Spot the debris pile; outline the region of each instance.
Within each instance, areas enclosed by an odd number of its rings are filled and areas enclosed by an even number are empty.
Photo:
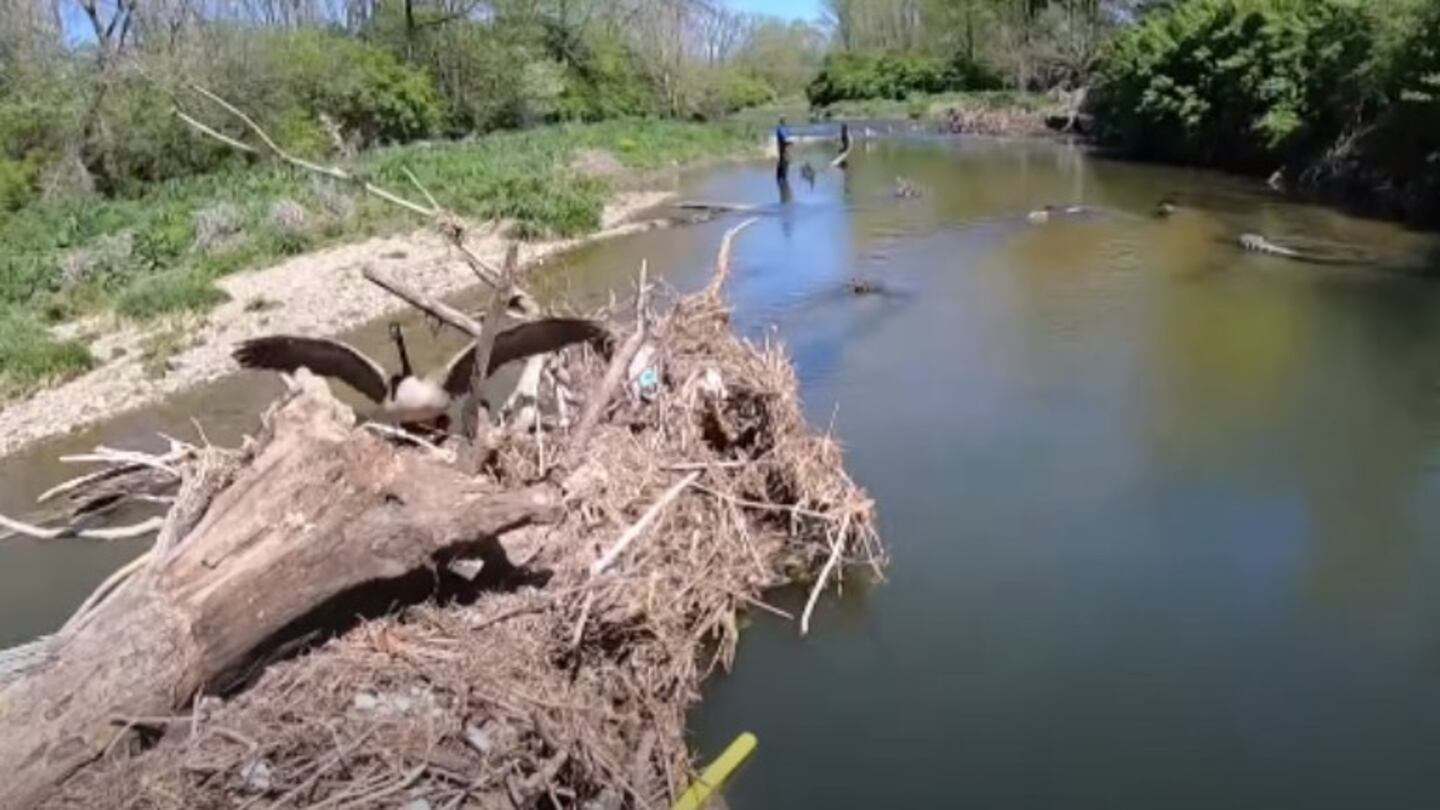
[[[366,587],[369,601],[385,603],[357,624],[316,604],[295,632],[224,694],[176,695],[171,715],[112,717],[114,737],[99,760],[64,781],[45,806],[113,806],[168,808],[235,806],[576,807],[667,807],[693,776],[683,723],[705,677],[733,661],[743,611],[787,613],[764,602],[767,588],[808,580],[812,591],[799,620],[803,632],[822,591],[840,581],[843,567],[859,564],[878,575],[884,562],[868,497],[847,477],[837,443],[804,421],[792,368],[780,347],[748,343],[731,333],[722,294],[732,230],[708,288],[651,313],[642,279],[635,322],[616,329],[625,344],[609,363],[585,347],[552,356],[540,379],[540,412],[513,427],[489,425],[468,448],[369,431],[332,400],[303,424],[342,447],[363,444],[381,463],[454,466],[479,453],[474,486],[495,494],[553,487],[559,508],[482,542],[451,543],[414,571]],[[273,444],[282,443],[296,410],[329,398],[325,388],[303,373],[293,392],[268,414],[266,432],[241,453],[230,453],[221,483],[247,491]],[[205,492],[204,503],[233,512],[232,492]],[[163,556],[198,554],[182,536]],[[295,543],[318,528],[297,519]],[[213,515],[193,531],[208,543]]]

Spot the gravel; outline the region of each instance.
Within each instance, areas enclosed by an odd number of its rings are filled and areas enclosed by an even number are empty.
[[[174,357],[176,370],[158,379],[148,378],[142,366],[140,344],[155,328],[107,318],[64,327],[67,333],[99,334],[90,350],[102,363],[84,375],[5,406],[0,413],[0,457],[35,441],[90,425],[124,412],[152,405],[173,394],[238,370],[230,354],[236,342],[267,333],[336,334],[405,307],[402,301],[361,278],[365,264],[403,261],[405,281],[418,290],[440,297],[474,285],[474,275],[440,236],[427,229],[403,236],[378,238],[298,256],[270,268],[231,275],[218,282],[231,299],[195,320],[194,345]],[[667,192],[638,192],[619,195],[605,209],[601,230],[586,237],[524,244],[521,261],[531,262],[590,241],[635,231],[638,226],[623,224],[637,213],[665,200]],[[493,229],[476,229],[489,235],[471,240],[472,247],[494,264],[502,261],[506,243]],[[261,299],[279,304],[273,307],[256,307],[249,302]]]

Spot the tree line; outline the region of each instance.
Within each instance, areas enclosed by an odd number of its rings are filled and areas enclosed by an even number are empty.
[[[289,148],[299,154],[346,153],[381,144],[467,135],[538,123],[649,116],[705,119],[801,92],[816,70],[827,40],[817,25],[735,12],[718,0],[0,0],[0,212],[37,199],[92,193],[121,196],[166,179],[209,171],[235,158],[220,146],[201,142],[171,112],[191,83],[200,84],[251,112]]]
[[[876,97],[902,99],[945,91],[1085,89],[1099,142],[1127,156],[1261,173],[1292,186],[1417,222],[1440,223],[1440,0],[824,0],[832,47],[807,91],[813,105]]]
[[[237,158],[219,146],[196,139],[170,112],[191,82],[202,84],[251,111],[295,153],[343,155],[380,144],[455,137],[538,123],[652,116],[704,119],[804,94],[815,108],[850,99],[902,99],[949,91],[1087,89],[1100,141],[1128,155],[1266,173],[1283,166],[1293,183],[1346,196],[1384,196],[1381,206],[1424,219],[1440,189],[1436,134],[1440,118],[1440,0],[822,0],[822,17],[810,22],[740,14],[713,0],[0,0],[0,212],[43,199],[96,193],[121,196],[172,178],[207,172]]]

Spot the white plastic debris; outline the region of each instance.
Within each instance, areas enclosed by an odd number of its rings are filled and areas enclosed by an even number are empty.
[[[242,790],[248,793],[257,794],[268,793],[273,787],[273,776],[271,767],[264,758],[254,758],[242,763],[239,774]]]
[[[477,752],[483,755],[492,750],[494,743],[490,736],[484,728],[471,725],[466,728],[463,735],[466,743]]]
[[[700,391],[708,396],[718,399],[724,399],[727,394],[721,373],[715,367],[707,367],[699,379],[698,384]]]

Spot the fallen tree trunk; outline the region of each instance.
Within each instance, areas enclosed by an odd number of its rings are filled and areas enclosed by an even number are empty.
[[[0,808],[24,808],[39,801],[68,776],[106,752],[131,718],[168,716],[202,692],[220,691],[244,677],[264,652],[318,608],[358,587],[443,563],[447,556],[495,545],[505,530],[553,517],[560,501],[558,488],[547,483],[504,492],[421,453],[403,452],[367,431],[355,429],[353,415],[330,396],[323,383],[304,375],[297,391],[269,415],[267,433],[248,468],[211,503],[203,518],[165,558],[151,565],[131,586],[105,602],[54,646],[46,661],[0,691],[0,759],[9,775],[0,782]]]

